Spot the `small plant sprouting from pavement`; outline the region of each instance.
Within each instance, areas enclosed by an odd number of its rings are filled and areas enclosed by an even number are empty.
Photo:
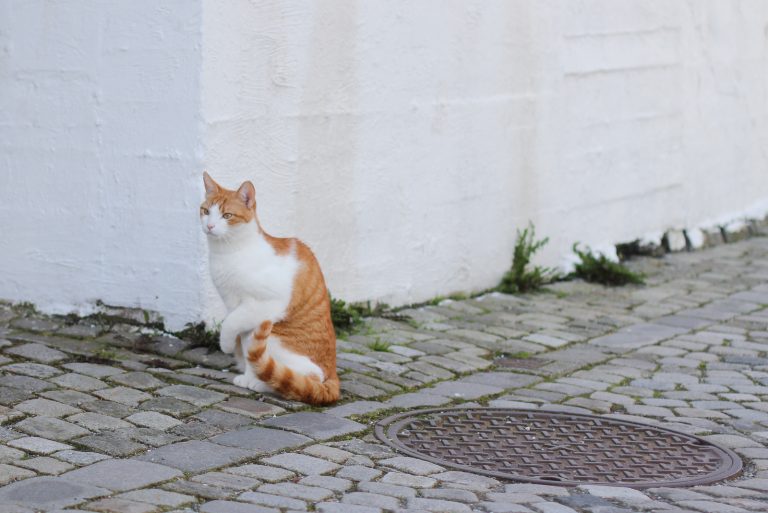
[[[387,342],[381,340],[377,338],[377,339],[373,341],[368,344],[368,348],[373,351],[384,352],[391,352],[390,348],[391,344]]]
[[[554,269],[540,266],[531,266],[531,261],[535,253],[548,243],[549,239],[545,238],[540,240],[535,240],[535,228],[531,223],[522,232],[518,229],[514,250],[513,260],[511,268],[504,276],[497,290],[507,293],[522,293],[536,290],[558,277]]]
[[[573,251],[578,255],[580,262],[576,264],[573,275],[587,281],[606,285],[615,286],[630,284],[640,284],[644,283],[644,275],[632,271],[620,263],[609,260],[605,255],[595,255],[589,247],[584,250],[579,250],[578,243],[573,245]]]
[[[219,324],[213,329],[209,329],[203,321],[195,324],[189,322],[183,330],[173,333],[173,335],[181,339],[191,342],[193,347],[208,347],[214,349],[219,348]]]
[[[388,305],[381,303],[373,305],[369,302],[361,303],[348,303],[340,299],[332,297],[329,291],[329,295],[331,310],[331,319],[337,335],[348,334],[352,333],[361,326],[365,317],[372,317],[377,316],[390,318],[396,320],[404,320],[405,318],[389,311]]]
[[[106,344],[101,344],[103,345],[93,352],[94,357],[105,362],[110,362],[116,360],[117,354],[115,350]]]

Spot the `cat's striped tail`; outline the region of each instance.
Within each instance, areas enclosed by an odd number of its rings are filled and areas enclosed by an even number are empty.
[[[255,367],[258,378],[266,383],[288,399],[295,400],[315,405],[326,405],[336,402],[340,396],[340,382],[338,377],[329,378],[322,383],[316,375],[307,375],[296,373],[288,367],[272,358],[266,351],[266,344],[262,343],[248,349],[248,359]]]

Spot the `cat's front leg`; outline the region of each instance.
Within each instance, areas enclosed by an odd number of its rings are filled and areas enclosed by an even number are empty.
[[[220,331],[219,343],[221,351],[228,354],[233,354],[237,345],[240,331],[238,328],[236,323],[231,318],[233,314],[229,314],[222,323]]]
[[[238,334],[247,334],[254,330],[258,330],[257,334],[266,338],[271,331],[272,323],[277,322],[281,314],[280,303],[273,301],[260,302],[252,301],[242,303],[226,316],[222,324],[220,334],[220,347],[223,352],[230,354],[234,353],[236,347]]]

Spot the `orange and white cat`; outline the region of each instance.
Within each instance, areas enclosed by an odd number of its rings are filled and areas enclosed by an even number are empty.
[[[204,172],[206,197],[199,210],[202,228],[208,239],[211,277],[229,312],[221,325],[220,340],[221,351],[235,355],[243,373],[234,378],[235,385],[257,391],[275,390],[288,398],[314,404],[329,404],[339,399],[340,385],[336,370],[336,338],[330,315],[330,304],[324,279],[318,263],[310,248],[296,238],[274,238],[263,230],[256,216],[255,189],[251,182],[245,181],[236,191],[225,189]]]

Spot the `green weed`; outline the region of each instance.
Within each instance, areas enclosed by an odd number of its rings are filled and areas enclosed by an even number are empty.
[[[594,255],[589,247],[582,251],[578,247],[578,243],[573,245],[573,251],[580,257],[580,262],[576,265],[573,275],[587,281],[606,285],[615,286],[629,284],[640,284],[644,283],[644,275],[633,272],[620,263],[611,261],[604,255]]]
[[[510,293],[522,293],[537,290],[547,283],[556,279],[557,275],[555,269],[531,265],[531,261],[535,253],[548,243],[549,239],[545,238],[540,240],[535,240],[535,228],[531,223],[522,232],[518,229],[514,250],[513,260],[511,268],[504,276],[498,288],[499,292]]]
[[[367,345],[367,347],[373,351],[384,352],[391,352],[390,348],[391,344],[387,342],[381,340],[377,338],[377,339]]]
[[[173,333],[174,336],[192,343],[192,347],[206,347],[218,349],[219,345],[219,334],[220,324],[217,324],[213,329],[209,329],[203,321],[195,324],[189,322],[184,329]]]

